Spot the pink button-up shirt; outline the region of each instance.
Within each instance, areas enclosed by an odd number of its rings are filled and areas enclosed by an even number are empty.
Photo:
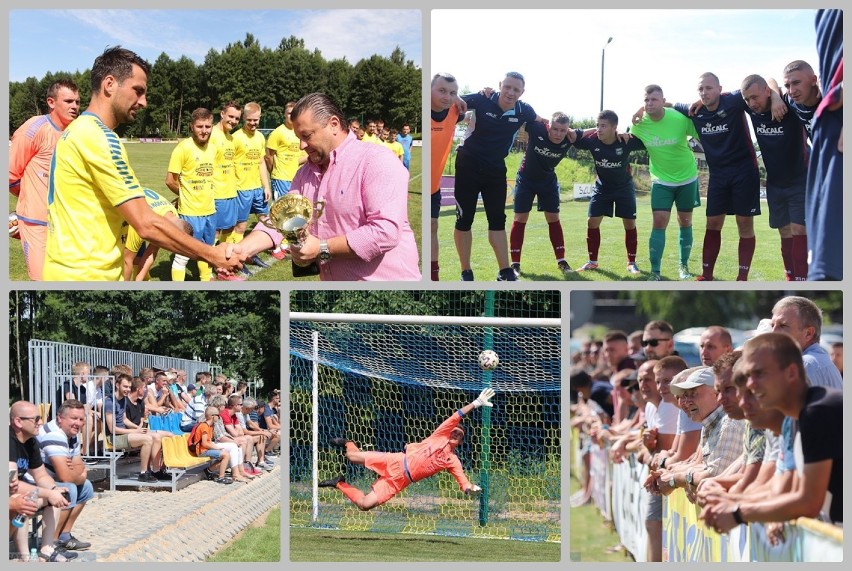
[[[333,258],[320,266],[322,280],[349,281],[373,280],[377,281],[420,280],[419,257],[414,235],[408,220],[408,172],[395,155],[383,146],[359,142],[351,131],[341,145],[331,152],[328,166],[324,172],[311,162],[304,164],[295,175],[290,192],[302,194],[315,203],[321,199],[325,201],[325,208],[321,216],[311,224],[310,232],[322,240],[345,234],[350,247],[357,257],[347,258]],[[272,231],[276,245],[282,237]]]

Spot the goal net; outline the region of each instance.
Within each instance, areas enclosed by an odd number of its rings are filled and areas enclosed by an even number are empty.
[[[492,537],[539,541],[561,541],[560,526],[560,328],[558,319],[394,316],[292,313],[290,322],[290,525],[353,530]],[[377,476],[370,470],[347,462],[341,449],[329,445],[329,439],[340,435],[356,442],[363,451],[402,452],[406,444],[426,439],[441,422],[474,399],[486,385],[496,390],[493,409],[484,406],[464,416],[466,438],[456,450],[468,478],[484,490],[479,497],[465,496],[447,471],[413,484],[385,504],[363,513],[336,489],[316,487],[317,481],[345,474],[346,481],[367,493]],[[501,359],[496,371],[488,372],[479,369],[477,358],[482,349],[494,349]]]

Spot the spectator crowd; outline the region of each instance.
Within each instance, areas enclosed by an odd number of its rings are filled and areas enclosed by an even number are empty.
[[[773,545],[784,541],[783,522],[802,517],[815,518],[842,526],[842,345],[832,345],[830,354],[820,343],[822,311],[806,297],[790,296],[780,299],[754,336],[735,348],[729,330],[717,324],[706,328],[699,339],[701,365],[690,368],[675,350],[673,326],[657,319],[632,334],[610,329],[599,342],[588,340],[573,357],[570,384],[573,426],[580,430],[584,477],[582,489],[571,498],[572,507],[589,501],[592,489],[589,454],[594,445],[607,450],[613,463],[623,462],[630,453],[649,470],[643,485],[650,495],[645,523],[648,561],[662,561],[663,497],[681,487],[690,501],[700,507],[700,519],[721,535],[746,522],[763,522]]]

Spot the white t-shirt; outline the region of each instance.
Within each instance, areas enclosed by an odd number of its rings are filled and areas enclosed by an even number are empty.
[[[679,415],[680,409],[674,404],[662,401],[657,409],[657,426],[659,434],[678,434]]]

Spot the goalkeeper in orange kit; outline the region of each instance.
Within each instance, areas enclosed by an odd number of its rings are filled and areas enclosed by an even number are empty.
[[[372,490],[367,494],[347,483],[342,476],[320,482],[318,487],[334,487],[341,491],[361,510],[366,511],[385,503],[411,484],[445,470],[449,471],[455,478],[463,492],[467,494],[479,492],[481,488],[468,480],[454,451],[464,440],[464,431],[459,425],[463,417],[472,410],[481,406],[493,407],[490,400],[496,394],[492,388],[485,388],[475,400],[459,410],[442,423],[432,435],[420,442],[406,445],[405,452],[398,453],[376,452],[362,452],[354,442],[339,438],[331,438],[331,444],[345,449],[346,458],[352,463],[362,465],[381,476],[372,484]]]

